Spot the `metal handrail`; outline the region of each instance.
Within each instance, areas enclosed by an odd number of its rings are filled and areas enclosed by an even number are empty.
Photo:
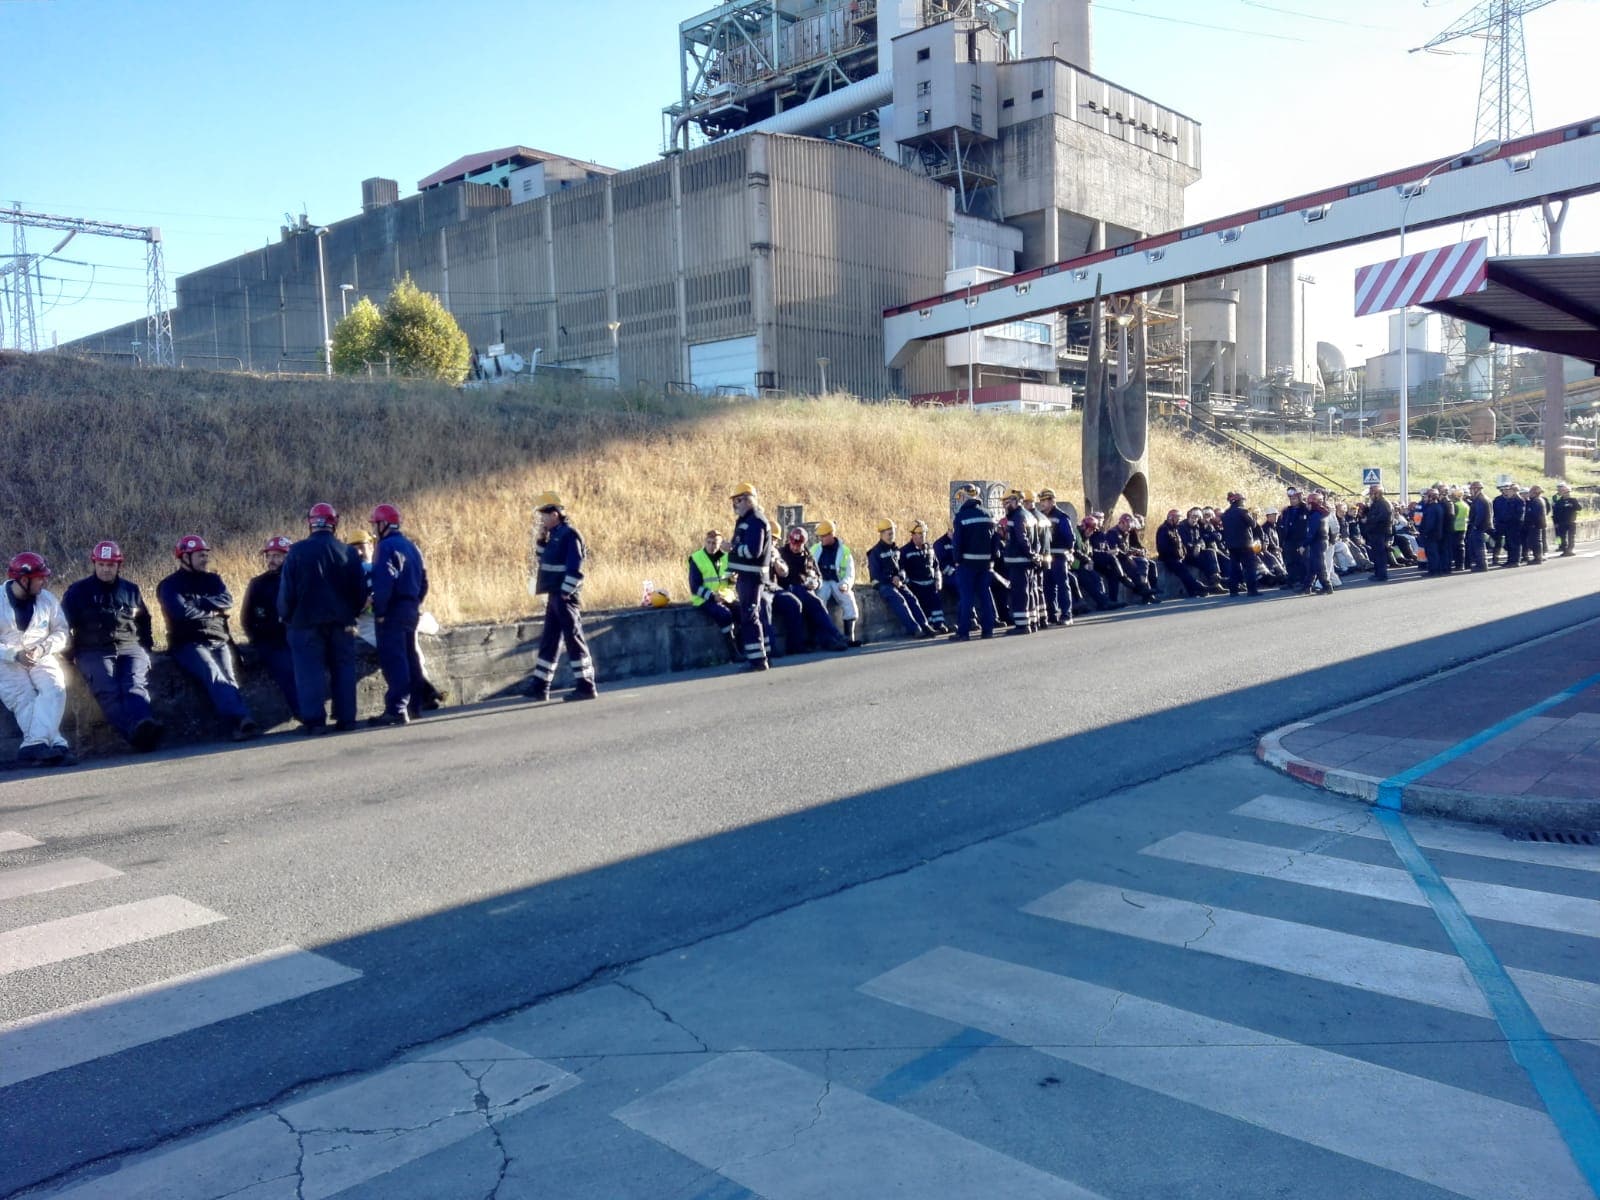
[[[1344,490],[1343,486],[1316,468],[1291,455],[1249,431],[1219,430],[1224,436],[1256,450],[1259,454],[1283,465],[1291,467],[1304,478],[1321,482],[1323,486],[1337,492]]]

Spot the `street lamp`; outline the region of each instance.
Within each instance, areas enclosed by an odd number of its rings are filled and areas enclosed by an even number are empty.
[[[1307,317],[1308,313],[1307,304],[1307,285],[1313,285],[1317,283],[1316,278],[1307,274],[1298,274],[1296,278],[1301,284],[1302,368],[1307,374],[1307,382],[1315,383],[1316,375],[1311,374],[1312,364],[1307,354]],[[1313,405],[1315,389],[1313,385]]]
[[[816,361],[819,368],[820,378],[820,390],[819,395],[827,395],[828,391],[827,368],[832,360],[828,357],[824,356],[817,356]]]
[[[1366,369],[1366,362],[1364,354],[1365,343],[1356,343],[1356,349],[1362,353],[1362,363],[1358,369],[1357,380],[1358,415],[1358,439],[1364,437],[1364,388]]]
[[[964,299],[967,316],[967,368],[968,378],[967,389],[969,406],[975,407],[975,345],[973,329],[973,311],[979,299],[971,293],[971,285],[969,284],[968,293]]]
[[[318,255],[320,308],[325,368],[325,375],[332,377],[331,344],[329,326],[325,262],[323,239],[329,231],[327,227],[318,226],[314,231]]]
[[[348,294],[355,290],[355,285],[351,283],[340,283],[341,317],[342,320],[348,317],[348,311],[347,302]]]
[[[1409,303],[1402,308],[1402,338],[1400,370],[1399,425],[1399,452],[1400,500],[1402,505],[1409,503],[1408,464],[1409,426]],[[1488,158],[1499,152],[1502,144],[1498,139],[1490,139],[1474,147],[1463,155],[1439,163],[1414,184],[1401,185],[1396,189],[1402,198],[1399,226],[1399,258],[1405,258],[1406,221],[1410,202],[1426,190],[1428,181],[1439,171],[1451,166],[1459,158]]]

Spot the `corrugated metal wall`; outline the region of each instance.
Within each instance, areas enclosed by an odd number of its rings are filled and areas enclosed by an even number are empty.
[[[503,190],[465,183],[432,190],[331,226],[323,239],[330,326],[340,318],[340,284],[381,303],[395,280],[409,273],[417,286],[444,299],[476,347],[500,341],[528,358],[538,348],[545,363],[615,359],[620,382],[658,384],[688,379],[688,347],[752,335],[756,314],[750,167],[755,138],[745,136],[511,207]],[[767,139],[776,339],[774,370],[778,387],[808,392],[817,388],[817,356],[830,357],[829,384],[869,396],[939,390],[947,381],[938,354],[927,355],[897,380],[883,366],[880,313],[886,307],[940,291],[949,254],[951,209],[946,189],[856,147],[795,137],[755,135]],[[231,366],[232,357],[251,370],[314,371],[322,339],[316,237],[304,233],[181,278],[173,324],[177,354],[198,366]],[[140,320],[75,343],[80,348],[127,354],[145,326]],[[619,323],[614,348],[609,322]]]
[[[950,249],[952,215],[948,190],[863,149],[806,138],[774,136],[770,148],[778,341],[778,387],[801,391],[815,390],[819,382],[818,357],[827,357],[829,386],[869,397],[884,397],[899,383],[905,392],[937,389],[944,381],[942,364],[934,378],[895,381],[884,363],[880,313],[885,307],[941,291]],[[913,370],[920,377],[926,368],[920,362]]]

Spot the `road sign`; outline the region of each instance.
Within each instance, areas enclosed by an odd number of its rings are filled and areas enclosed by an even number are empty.
[[[1368,488],[1382,485],[1382,471],[1380,467],[1367,467],[1362,469],[1362,488]]]

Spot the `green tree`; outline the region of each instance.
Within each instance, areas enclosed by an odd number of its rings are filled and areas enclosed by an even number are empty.
[[[469,341],[454,318],[434,295],[420,291],[408,274],[394,289],[383,306],[382,317],[383,326],[381,350],[390,354],[395,367],[403,373],[439,379],[452,384],[460,383],[466,377],[470,355]]]
[[[334,371],[343,374],[357,374],[365,371],[365,364],[382,359],[384,319],[376,305],[367,297],[363,297],[347,315],[338,322],[332,334],[332,358]]]

